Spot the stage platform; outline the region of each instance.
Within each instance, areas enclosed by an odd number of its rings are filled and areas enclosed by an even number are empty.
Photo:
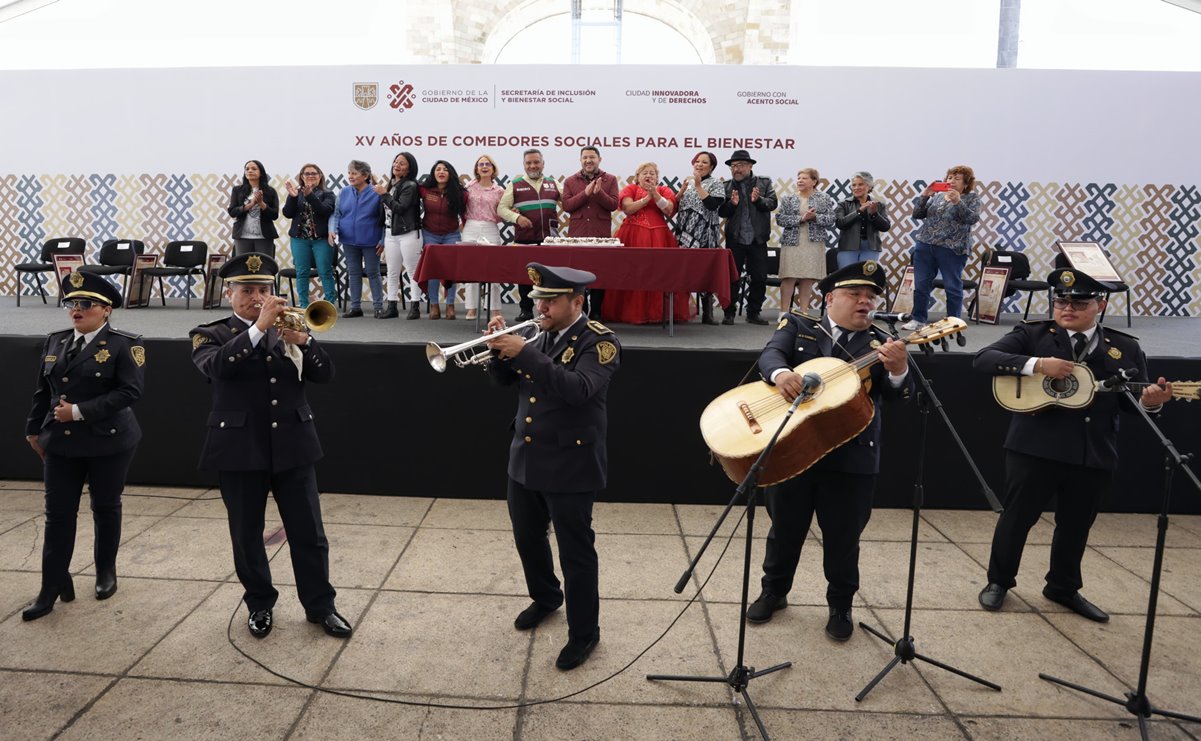
[[[513,390],[493,387],[481,370],[452,368],[439,375],[426,363],[424,345],[432,340],[445,347],[477,337],[475,322],[363,318],[343,319],[319,340],[329,345],[339,372],[334,384],[309,388],[326,456],[317,467],[324,489],[361,493],[472,498],[503,498],[509,426],[515,405]],[[601,499],[621,502],[714,503],[727,501],[734,487],[710,461],[696,423],[706,403],[741,380],[774,329],[775,313],[766,312],[773,320],[768,327],[749,325],[742,318],[733,326],[678,325],[672,338],[661,326],[613,325],[623,344],[622,366],[609,393],[610,482]],[[183,300],[168,300],[168,305],[119,311],[113,326],[145,335],[148,361],[146,397],[135,408],[146,434],[130,473],[131,483],[191,486],[212,486],[215,476],[195,470],[209,405],[208,385],[191,364],[187,332],[195,325],[223,318],[228,310],[185,309]],[[1003,441],[1009,415],[992,401],[989,378],[970,369],[972,353],[1011,329],[1021,318],[1011,314],[998,326],[968,324],[967,345],[917,357],[990,488],[999,493],[1003,482]],[[26,296],[18,309],[14,297],[0,297],[0,416],[16,428],[27,415],[43,336],[67,325],[61,309]],[[1201,318],[1137,318],[1127,331],[1124,316],[1110,316],[1106,322],[1140,337],[1153,373],[1175,380],[1201,380]],[[1158,500],[1152,495],[1162,478],[1162,456],[1139,419],[1128,418],[1120,439],[1121,468],[1116,496],[1104,506],[1113,511],[1154,511]],[[915,404],[886,407],[881,474],[875,503],[880,507],[905,507],[911,502],[919,415]],[[931,420],[925,491],[929,507],[984,508],[985,500],[969,466],[936,415]],[[1201,424],[1201,403],[1171,403],[1161,422],[1183,452],[1195,449]],[[18,434],[0,437],[0,478],[37,480],[41,467]],[[1175,500],[1177,512],[1201,512],[1201,499],[1186,493]],[[505,306],[510,321],[517,309]]]
[[[23,623],[18,612],[38,593],[42,526],[40,485],[0,480],[0,714],[6,739],[418,738],[540,741],[566,739],[759,739],[745,705],[723,685],[648,682],[646,673],[725,676],[736,664],[742,529],[699,598],[659,644],[613,680],[561,702],[500,710],[450,710],[341,697],[290,684],[243,658],[231,643],[271,669],[325,689],[402,701],[479,707],[537,702],[580,691],[624,667],[668,627],[715,563],[724,541],[718,540],[681,596],[671,589],[717,518],[718,507],[698,505],[598,504],[595,512],[600,568],[601,641],[587,664],[566,674],[552,665],[567,633],[562,610],[531,632],[515,632],[512,618],[528,603],[503,501],[324,494],[322,500],[339,609],[357,628],[351,639],[338,642],[304,621],[275,507],[268,508],[268,553],[280,595],[272,634],[261,642],[249,636],[230,554],[225,514],[216,490],[133,487],[126,491],[118,592],[107,602],[94,600],[90,519],[84,511],[71,569],[78,598],[34,622]],[[1156,525],[1151,515],[1101,514],[1084,557],[1084,594],[1113,615],[1109,624],[1090,623],[1040,596],[1052,528],[1049,515],[1034,527],[1016,587],[1001,613],[988,613],[977,607],[995,515],[931,509],[922,516],[912,632],[920,652],[1002,685],[997,693],[924,663],[897,667],[859,704],[852,698],[892,656],[892,647],[858,629],[847,643],[834,643],[822,632],[827,615],[817,533],[803,553],[789,604],[767,624],[748,626],[745,662],[759,668],[790,660],[795,666],[754,680],[749,690],[773,739],[1138,739],[1134,718],[1118,707],[1041,681],[1041,671],[1118,696],[1136,684]],[[1201,712],[1201,661],[1195,648],[1201,620],[1201,516],[1172,517],[1148,683],[1150,700],[1163,709],[1195,715]],[[864,534],[855,618],[895,636],[902,632],[910,512],[876,510]],[[1201,726],[1154,719],[1149,730],[1153,739],[1197,739]],[[767,525],[760,509],[752,574],[757,579]]]

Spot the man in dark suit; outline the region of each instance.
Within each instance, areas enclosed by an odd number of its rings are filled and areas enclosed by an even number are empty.
[[[122,495],[126,474],[143,433],[130,407],[143,395],[145,352],[140,336],[113,329],[108,322],[113,310],[122,306],[122,293],[102,276],[87,272],[73,272],[62,280],[62,301],[73,327],[49,335],[42,352],[37,388],[25,428],[27,442],[44,462],[46,524],[42,563],[42,586],[36,601],[21,613],[24,621],[37,619],[49,613],[58,597],[69,603],[75,596],[69,568],[74,549],[78,508],[85,480],[89,488],[94,529],[95,596],[105,601],[117,591],[116,562],[121,533]]]
[[[488,372],[498,383],[518,386],[518,406],[508,464],[508,508],[532,604],[518,615],[514,625],[519,631],[533,628],[566,601],[569,640],[556,659],[557,668],[568,671],[583,663],[599,641],[598,561],[591,522],[596,492],[605,486],[607,474],[607,389],[620,363],[620,345],[611,330],[582,314],[585,287],[596,279],[592,273],[531,263],[527,267],[542,333],[529,343],[512,334],[499,335],[487,344],[496,353]],[[553,521],[565,585],[556,578],[547,533]],[[488,327],[495,332],[505,325],[498,317]]]
[[[777,206],[777,198],[770,178],[756,176],[752,169],[756,161],[750,157],[749,152],[739,149],[724,163],[731,168],[732,180],[725,182],[725,199],[717,210],[718,215],[726,219],[725,226],[726,247],[732,251],[740,274],[745,271],[750,281],[746,297],[739,296],[740,276],[736,276],[732,287],[730,304],[724,308],[723,324],[732,325],[740,298],[745,298],[747,322],[766,326],[767,321],[760,316],[766,293],[767,263],[767,244],[771,230],[771,213]]]
[[[1051,407],[1032,414],[1014,414],[1006,438],[1006,472],[1005,507],[995,529],[988,571],[988,583],[979,595],[979,603],[990,612],[1001,609],[1008,590],[1014,588],[1026,537],[1052,496],[1056,496],[1055,526],[1044,596],[1093,621],[1106,622],[1110,616],[1078,593],[1083,584],[1080,565],[1100,500],[1111,491],[1117,460],[1116,442],[1119,410],[1130,402],[1122,394],[1098,394],[1088,408]],[[1077,363],[1087,366],[1099,382],[1125,371],[1135,380],[1147,380],[1146,359],[1134,337],[1096,323],[1112,287],[1076,269],[1054,270],[1047,279],[1054,289],[1053,319],[1025,322],[975,355],[974,369],[994,375],[1029,376],[1036,373],[1057,379],[1068,378]],[[1154,412],[1171,396],[1171,386],[1159,377],[1158,384],[1144,388],[1139,403]]]
[[[861,433],[838,447],[800,475],[768,490],[767,507],[772,523],[767,542],[761,594],[748,609],[747,620],[757,623],[769,622],[774,611],[787,607],[786,596],[790,590],[804,542],[815,511],[823,539],[823,563],[827,584],[829,616],[825,631],[833,640],[846,641],[853,633],[852,600],[859,587],[859,538],[870,517],[879,461],[882,400],[907,399],[912,388],[906,348],[871,324],[869,312],[875,309],[887,283],[884,269],[872,260],[841,268],[818,283],[827,308],[825,320],[795,311],[783,316],[759,360],[759,372],[791,403],[804,389],[803,377],[792,369],[799,364],[820,357],[833,357],[848,361],[875,352],[880,362],[862,373],[875,408],[871,421]]]
[[[191,333],[193,362],[213,385],[213,402],[200,468],[218,471],[222,498],[227,509],[236,571],[245,590],[244,599],[249,610],[248,627],[253,636],[263,638],[271,631],[278,592],[273,587],[263,539],[265,505],[268,490],[274,495],[287,535],[299,597],[309,622],[320,623],[330,636],[349,637],[352,625],[335,610],[335,591],[328,578],[328,543],[323,529],[314,464],[323,454],[304,389],[305,382],[327,383],[335,376],[332,360],[306,331],[273,327],[287,305],[283,298],[271,294],[278,265],[267,254],[245,253],[230,260],[220,270],[234,315],[195,328]]]

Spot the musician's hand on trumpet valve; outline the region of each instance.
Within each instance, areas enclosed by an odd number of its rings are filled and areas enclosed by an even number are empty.
[[[263,298],[258,317],[255,324],[260,331],[265,332],[270,328],[275,325],[278,319],[285,311],[287,307],[287,303],[284,298],[280,296],[268,295]]]
[[[497,335],[485,343],[488,348],[496,351],[501,359],[511,359],[521,352],[527,341],[521,336],[511,333]],[[502,317],[493,317],[488,324],[488,334],[492,335],[505,329],[507,325]]]

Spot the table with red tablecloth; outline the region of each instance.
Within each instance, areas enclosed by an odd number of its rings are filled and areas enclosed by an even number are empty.
[[[585,270],[597,274],[594,288],[657,291],[670,295],[702,292],[716,294],[721,306],[729,305],[731,284],[737,280],[738,272],[731,252],[726,249],[685,249],[579,246],[445,244],[426,244],[416,271],[416,278],[419,283],[434,279],[457,283],[464,282],[528,284],[527,263],[536,262],[550,266],[562,266]]]

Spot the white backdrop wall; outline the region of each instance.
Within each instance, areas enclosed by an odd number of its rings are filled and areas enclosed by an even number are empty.
[[[885,242],[886,266],[904,266],[915,226],[909,218],[919,183],[938,177],[952,164],[970,164],[976,171],[986,208],[975,232],[978,246],[1002,243],[1027,252],[1037,273],[1049,269],[1055,239],[1093,239],[1105,245],[1134,289],[1136,314],[1201,314],[1201,214],[1195,124],[1201,117],[1201,74],[1167,73],[770,67],[506,66],[410,66],[9,72],[0,74],[0,93],[9,114],[0,118],[0,197],[4,266],[35,256],[43,239],[83,235],[94,247],[107,237],[144,238],[153,249],[170,239],[203,238],[215,249],[230,249],[227,197],[247,158],[263,160],[279,189],[304,161],[318,162],[340,185],[349,158],[364,159],[383,174],[397,151],[411,150],[424,170],[441,157],[468,171],[479,153],[491,153],[506,176],[520,173],[521,151],[531,145],[544,150],[548,174],[561,178],[576,170],[579,146],[598,144],[605,168],[625,180],[640,161],[655,161],[669,186],[690,171],[689,161],[698,149],[713,150],[722,161],[737,147],[751,150],[758,174],[772,176],[782,194],[790,192],[797,168],[816,166],[837,198],[849,196],[846,181],[855,170],[871,170],[895,223]],[[280,239],[279,253],[288,263],[287,238]]]

